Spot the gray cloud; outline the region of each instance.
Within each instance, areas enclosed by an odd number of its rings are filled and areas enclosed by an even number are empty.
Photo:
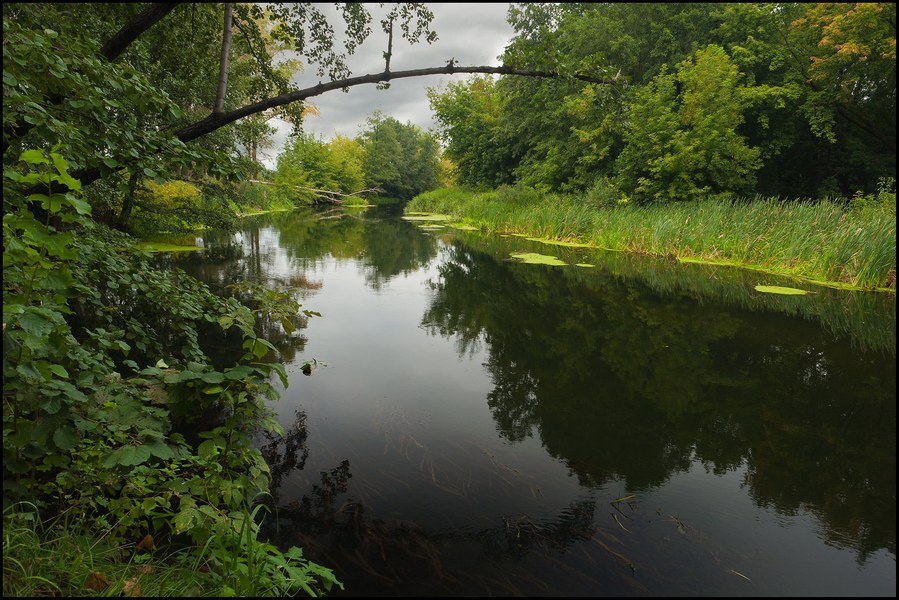
[[[498,58],[513,35],[512,28],[505,22],[509,3],[436,3],[427,5],[435,15],[431,27],[438,35],[438,40],[430,45],[423,42],[413,45],[395,35],[391,71],[440,66],[453,57],[463,65],[500,65]],[[364,85],[350,88],[348,92],[336,91],[326,93],[311,100],[321,114],[305,118],[304,130],[328,141],[336,134],[353,138],[362,131],[367,117],[377,110],[402,122],[410,122],[426,130],[435,127],[425,90],[429,87],[442,87],[450,81],[462,80],[466,75],[456,76],[429,76],[392,81],[388,90],[378,90],[375,85]],[[372,35],[348,60],[353,76],[379,72],[384,68],[382,53],[387,48],[387,35],[381,31],[379,21],[385,11],[376,4],[368,4],[372,17]],[[279,131],[274,137],[274,148],[268,151],[265,162],[271,167],[286,138],[289,128],[286,123],[278,122]],[[301,88],[316,85],[319,80],[314,65],[307,65],[306,71],[298,76],[296,83]],[[332,22],[339,37],[342,30],[336,11]]]

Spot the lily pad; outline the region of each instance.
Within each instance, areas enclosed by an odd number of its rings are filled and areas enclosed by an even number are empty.
[[[595,265],[586,263],[576,263],[576,266],[581,267],[595,267]]]
[[[537,253],[510,253],[511,257],[518,259],[522,262],[528,264],[542,264],[554,266],[566,266],[567,264],[556,257],[548,255],[544,255]]]
[[[787,287],[775,286],[767,286],[757,285],[754,289],[760,292],[787,295],[805,295],[809,293],[808,291],[800,289]]]

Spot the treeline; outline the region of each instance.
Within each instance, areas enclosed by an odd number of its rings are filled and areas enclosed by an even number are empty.
[[[459,183],[483,188],[519,183],[544,191],[580,192],[595,189],[615,201],[651,202],[689,200],[725,193],[800,198],[849,197],[858,192],[870,194],[895,180],[896,138],[896,91],[895,4],[634,3],[515,4],[508,14],[516,35],[502,57],[504,65],[570,74],[564,82],[518,77],[476,77],[428,92],[449,157],[457,166]],[[600,83],[583,82],[574,75],[591,73]]]
[[[411,123],[402,124],[394,118],[375,113],[368,120],[366,129],[355,139],[338,135],[326,142],[313,135],[297,132],[291,136],[278,156],[273,179],[277,186],[277,193],[288,202],[314,202],[323,198],[322,190],[337,192],[346,196],[364,191],[369,195],[378,194],[406,201],[418,194],[435,188],[445,176],[440,160],[440,149],[436,139]],[[345,197],[330,195],[344,200]]]

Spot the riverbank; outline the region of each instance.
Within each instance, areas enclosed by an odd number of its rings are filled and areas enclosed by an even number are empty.
[[[406,212],[423,211],[447,214],[467,224],[490,233],[518,234],[550,241],[578,244],[603,249],[669,257],[684,261],[746,268],[798,278],[819,285],[896,293],[896,194],[883,192],[844,203],[829,201],[785,201],[761,197],[750,201],[726,201],[710,200],[653,206],[619,205],[601,206],[585,196],[544,195],[521,187],[482,192],[446,187],[416,196],[406,207]]]

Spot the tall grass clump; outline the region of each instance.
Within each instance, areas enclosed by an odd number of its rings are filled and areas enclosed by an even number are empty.
[[[19,503],[5,508],[3,518],[3,597],[11,597],[110,595],[115,596],[190,596],[214,594],[218,591],[209,575],[193,568],[186,559],[186,554],[172,555],[164,559],[152,557],[150,545],[138,549],[138,543],[114,544],[89,532],[73,515],[67,513],[47,521],[40,519],[35,505]]]
[[[461,216],[459,212],[463,206],[471,201],[475,191],[464,188],[449,187],[440,188],[417,195],[408,202],[405,208],[406,212],[426,212],[446,214]]]

